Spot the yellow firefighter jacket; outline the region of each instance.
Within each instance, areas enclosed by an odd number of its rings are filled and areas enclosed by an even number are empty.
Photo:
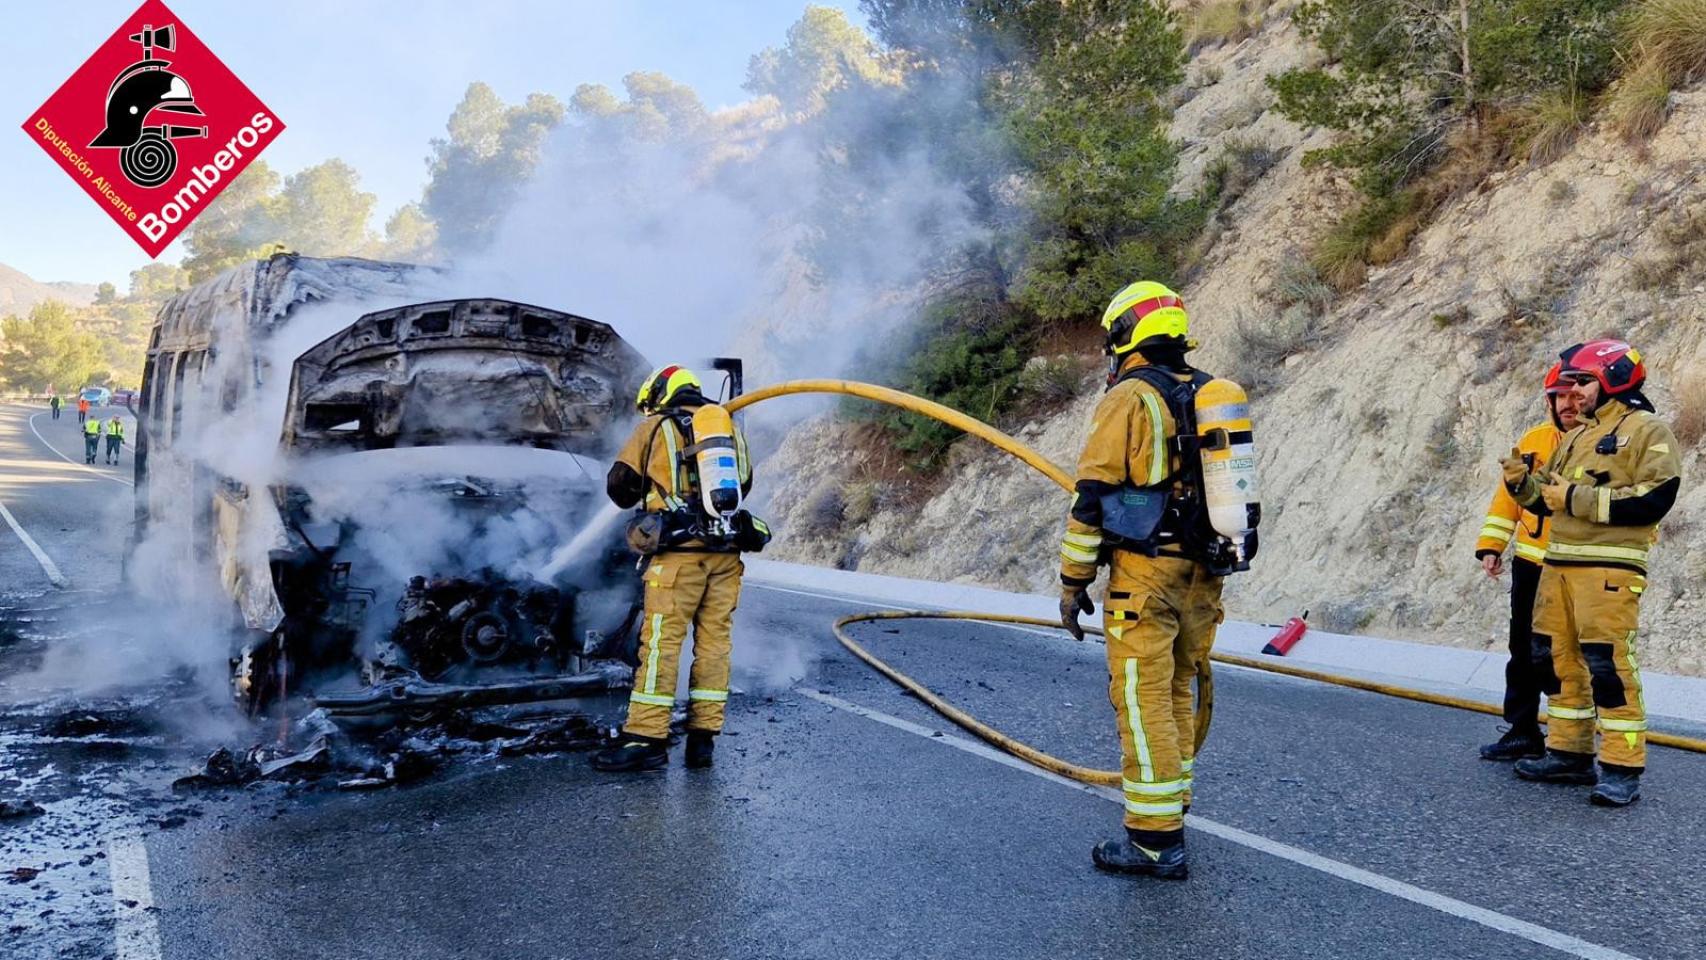
[[[1179,474],[1181,465],[1170,441],[1177,435],[1177,425],[1159,391],[1135,377],[1116,384],[1106,392],[1096,409],[1077,471],[1076,499],[1060,549],[1062,583],[1079,586],[1095,581],[1103,540],[1101,526],[1090,521],[1099,516],[1099,495],[1128,482],[1138,486],[1152,486]],[[1121,366],[1121,373],[1147,362],[1135,351]],[[1084,509],[1090,502],[1098,505],[1089,513]]]
[[[1635,409],[1613,397],[1561,438],[1559,447],[1538,472],[1529,475],[1513,494],[1517,502],[1530,511],[1548,513],[1540,489],[1541,479],[1555,479],[1568,485],[1564,509],[1552,515],[1545,563],[1621,567],[1644,573],[1658,523],[1674,504],[1680,485],[1680,464],[1677,441],[1668,426],[1653,413]]]
[[[1547,538],[1547,518],[1524,512],[1501,482],[1496,488],[1475,547],[1476,558],[1488,555],[1501,556],[1515,535],[1516,543],[1514,553],[1519,558],[1537,564],[1543,562]],[[1562,432],[1550,422],[1532,427],[1522,436],[1518,446],[1520,451],[1535,466],[1546,462],[1557,448]]]
[[[645,417],[635,428],[618,454],[607,478],[607,493],[620,508],[632,507],[643,499],[645,511],[656,512],[697,505],[699,496],[697,473],[690,458],[681,456],[686,445],[683,431],[672,418],[660,413]],[[752,469],[744,432],[737,424],[733,430],[736,447],[737,465],[743,495],[751,491]]]

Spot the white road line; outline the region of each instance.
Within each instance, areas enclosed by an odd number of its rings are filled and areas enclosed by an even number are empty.
[[[118,960],[161,960],[162,949],[158,926],[154,913],[154,904],[147,850],[143,841],[138,835],[118,835],[108,841],[108,853],[114,901],[115,931]]]
[[[109,473],[97,470],[87,464],[77,461],[66,455],[40,434],[35,425],[35,419],[42,414],[32,414],[28,419],[28,425],[31,431],[41,443],[62,459],[97,477],[133,487],[135,482]]]
[[[1360,886],[1366,887],[1585,960],[1639,960],[1632,955],[1437,893],[1192,814],[1186,820],[1194,829]],[[1079,783],[1037,768],[982,743],[923,726],[813,689],[796,687],[801,694],[826,705],[1036,776],[1123,805],[1123,796],[1116,790]]]
[[[4,504],[0,501],[0,516],[23,543],[41,566],[53,586],[63,589],[68,586],[68,581],[54,562],[39,545],[24,529]]]

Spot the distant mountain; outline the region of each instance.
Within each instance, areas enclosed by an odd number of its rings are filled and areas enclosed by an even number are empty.
[[[0,316],[26,313],[38,303],[49,299],[59,300],[73,306],[86,306],[94,301],[96,285],[63,281],[41,282],[5,264],[0,264]]]

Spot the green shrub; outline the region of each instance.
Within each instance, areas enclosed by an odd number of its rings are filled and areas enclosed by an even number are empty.
[[[1392,196],[1380,196],[1369,198],[1328,230],[1315,247],[1311,259],[1322,277],[1340,291],[1352,289],[1362,283],[1376,247],[1415,210],[1415,198],[1407,192]]]
[[[972,298],[942,300],[930,306],[910,337],[897,344],[884,344],[889,353],[874,365],[867,360],[864,375],[893,384],[896,388],[940,403],[986,422],[995,421],[1020,398],[1020,376],[1038,341],[1038,327],[1032,318],[1008,304]],[[931,418],[864,401],[850,400],[845,407],[852,415],[876,421],[893,436],[896,447],[914,458],[914,465],[926,472],[935,469],[960,431]]]

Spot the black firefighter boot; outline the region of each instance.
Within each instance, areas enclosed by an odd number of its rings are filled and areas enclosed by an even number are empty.
[[[1598,782],[1589,799],[1594,805],[1619,807],[1627,806],[1640,799],[1639,780],[1643,768],[1627,767],[1601,763]]]
[[[684,759],[685,765],[690,768],[706,768],[713,765],[714,759],[715,734],[709,732],[691,730],[687,732]]]
[[[1188,870],[1183,831],[1155,832],[1126,828],[1126,838],[1102,842],[1092,850],[1092,859],[1098,869],[1108,872],[1147,875],[1168,879],[1187,879]]]
[[[1529,727],[1513,726],[1501,736],[1497,742],[1480,747],[1479,753],[1482,759],[1501,762],[1543,757],[1546,752],[1543,735],[1537,726]]]
[[[667,742],[631,736],[625,736],[621,742],[599,751],[592,755],[590,762],[594,769],[606,772],[630,772],[657,769],[666,765],[668,759]]]
[[[1533,781],[1564,784],[1586,785],[1596,783],[1593,755],[1549,750],[1545,756],[1537,759],[1520,760],[1515,765],[1515,773],[1520,778]]]

